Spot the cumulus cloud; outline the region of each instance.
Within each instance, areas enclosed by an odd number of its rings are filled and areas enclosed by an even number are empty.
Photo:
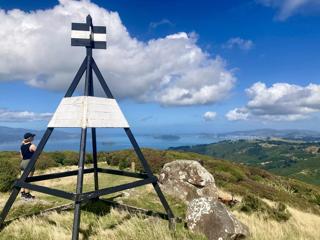
[[[231,49],[234,48],[238,48],[242,50],[249,50],[253,48],[254,44],[252,40],[248,40],[237,37],[236,37],[228,40],[223,46],[225,48]]]
[[[320,112],[320,85],[314,84],[310,84],[306,86],[302,86],[285,83],[276,83],[268,88],[265,83],[257,82],[245,91],[250,99],[245,107],[236,108],[228,112],[226,116],[228,120],[244,120],[257,118],[261,119],[277,121],[293,121],[308,118],[313,113]]]
[[[89,1],[60,0],[58,5],[51,9],[26,12],[17,9],[8,11],[0,10],[0,20],[1,24],[0,43],[4,47],[0,48],[0,55],[5,57],[0,58],[0,80],[22,80],[31,86],[53,90],[65,90],[70,83],[84,56],[85,49],[78,47],[70,47],[71,22],[83,22],[87,14],[91,14],[95,25],[107,25],[107,32],[108,50],[94,50],[94,56],[112,91],[117,98],[130,98],[144,102],[156,102],[162,105],[188,105],[214,103],[226,97],[234,85],[236,79],[232,71],[227,69],[225,61],[219,56],[214,57],[203,51],[197,44],[196,35],[183,32],[156,39],[152,39],[147,42],[142,42],[131,36],[123,24],[117,12],[112,12],[100,7]]]
[[[278,9],[278,12],[276,17],[280,20],[285,20],[291,16],[295,14],[300,14],[319,13],[320,11],[320,1],[318,0],[258,0],[260,3],[266,6],[271,7]]]
[[[207,121],[211,121],[216,117],[217,113],[216,112],[208,111],[204,113],[203,116],[204,120]]]
[[[14,122],[33,121],[44,120],[48,120],[51,118],[52,114],[53,113],[38,113],[26,111],[12,111],[5,109],[0,109],[0,122]]]
[[[234,109],[229,111],[226,115],[227,119],[231,121],[242,120],[247,120],[249,115],[249,111],[245,108],[236,108]]]

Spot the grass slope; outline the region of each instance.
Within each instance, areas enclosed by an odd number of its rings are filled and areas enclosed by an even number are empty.
[[[232,161],[265,169],[273,173],[298,179],[313,184],[320,185],[320,142],[312,142],[294,141],[279,139],[272,139],[268,140],[241,140],[233,141],[229,140],[216,143],[191,146],[185,146],[173,148],[175,150],[193,152],[208,155],[213,157]]]
[[[148,149],[143,149],[144,153],[151,165],[154,172],[158,172],[165,163],[178,159],[195,159],[201,161],[207,170],[214,175],[217,185],[222,188],[235,194],[243,196],[251,193],[263,198],[278,202],[282,202],[294,207],[304,210],[308,209],[313,212],[320,213],[320,187],[302,182],[298,180],[285,177],[278,176],[259,168],[247,166],[213,158],[208,156],[190,152],[163,151]],[[133,151],[127,150],[123,150],[104,154],[109,163],[114,165],[121,164],[121,161],[129,162],[132,161],[137,161],[136,157]]]

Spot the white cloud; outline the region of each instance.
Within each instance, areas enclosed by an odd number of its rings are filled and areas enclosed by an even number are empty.
[[[165,18],[157,22],[151,22],[149,25],[150,28],[156,28],[162,25],[166,25],[173,26],[174,24],[169,20]]]
[[[253,48],[254,44],[252,40],[248,40],[237,37],[236,37],[228,40],[223,46],[225,48],[231,49],[234,48],[238,48],[244,50],[249,50]]]
[[[277,19],[281,20],[285,20],[291,16],[295,14],[302,14],[319,13],[320,11],[320,1],[318,0],[258,0],[258,3],[259,2],[266,6],[271,7],[278,9],[277,18]]]
[[[226,115],[227,119],[231,121],[242,120],[247,120],[249,115],[249,113],[247,109],[245,108],[236,108],[234,109],[229,111]]]
[[[285,83],[276,83],[268,88],[265,83],[257,82],[245,91],[250,99],[245,107],[236,108],[228,112],[226,116],[228,120],[243,120],[255,118],[276,121],[293,121],[303,119],[310,117],[312,113],[320,112],[320,85],[314,84],[310,84],[306,86],[302,86]]]
[[[140,41],[130,35],[116,12],[111,12],[88,1],[60,0],[59,4],[51,9],[28,12],[17,10],[6,11],[0,10],[1,29],[0,34],[0,45],[5,47],[0,48],[0,55],[6,57],[0,58],[0,80],[23,80],[28,84],[36,87],[54,90],[65,90],[70,83],[84,56],[85,49],[78,47],[70,47],[71,22],[84,22],[86,15],[90,13],[95,25],[107,25],[108,50],[94,50],[94,57],[115,96],[119,98],[131,98],[139,101],[152,102],[157,102],[163,105],[188,105],[214,103],[226,97],[234,85],[236,80],[233,72],[227,69],[225,61],[218,56],[214,57],[203,51],[197,44],[196,34],[179,33],[145,42]]]
[[[53,113],[38,113],[26,111],[10,111],[6,109],[0,109],[0,122],[17,122],[30,121],[47,120],[51,118],[52,114]]]
[[[203,116],[204,120],[207,121],[211,121],[216,117],[217,113],[216,112],[208,111],[204,113]]]

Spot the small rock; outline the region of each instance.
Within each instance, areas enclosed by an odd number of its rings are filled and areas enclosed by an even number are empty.
[[[186,218],[187,225],[190,230],[200,232],[206,235],[209,240],[233,240],[244,239],[249,233],[248,229],[245,225],[240,222],[227,210],[225,206],[214,198],[206,197],[201,197],[193,200],[189,203]]]

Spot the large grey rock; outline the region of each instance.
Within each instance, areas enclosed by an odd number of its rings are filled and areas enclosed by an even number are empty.
[[[172,162],[165,164],[163,168],[160,173],[159,180],[161,188],[163,191],[180,199],[184,201],[189,202],[195,198],[204,197],[211,197],[217,200],[217,190],[213,176],[202,166],[199,162],[191,160],[177,160]]]
[[[186,217],[187,226],[191,231],[200,232],[207,236],[208,240],[233,240],[244,239],[249,233],[247,227],[240,222],[228,211],[224,205],[215,199],[208,197],[201,197],[193,200],[189,203],[187,212]]]

